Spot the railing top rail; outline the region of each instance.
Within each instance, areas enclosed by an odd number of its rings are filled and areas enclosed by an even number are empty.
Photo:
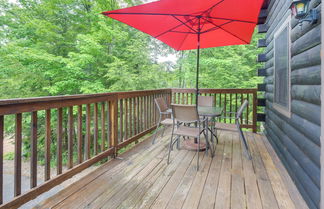
[[[89,98],[107,97],[111,97],[117,95],[135,95],[149,93],[154,93],[161,92],[161,93],[170,91],[170,89],[154,89],[152,90],[139,90],[123,92],[112,92],[108,93],[88,94],[67,95],[53,96],[39,97],[25,98],[5,99],[0,99],[0,106],[18,104],[22,104],[40,102],[49,102],[58,101],[71,100],[75,100]]]
[[[203,88],[199,89],[200,93],[253,93],[257,92],[257,89],[255,88],[236,89],[214,89],[206,88]],[[192,88],[188,89],[189,88],[172,88],[172,93],[195,93],[196,89]]]

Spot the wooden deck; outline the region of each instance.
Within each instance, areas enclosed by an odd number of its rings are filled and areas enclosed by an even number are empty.
[[[197,208],[234,209],[238,208],[259,209],[302,209],[307,207],[272,148],[263,136],[256,134],[246,133],[251,150],[253,159],[249,161],[243,154],[238,136],[235,132],[223,131],[216,149],[216,156],[212,158],[200,152],[201,162],[200,170],[196,172],[196,152],[175,149],[172,153],[172,163],[167,165],[166,158],[169,135],[157,139],[158,143],[151,145],[150,140],[140,143],[136,147],[120,156],[124,159],[115,159],[102,166],[86,177],[37,206],[37,208],[154,208],[160,209],[165,208]]]

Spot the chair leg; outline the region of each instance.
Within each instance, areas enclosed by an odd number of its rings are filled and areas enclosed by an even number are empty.
[[[197,155],[197,172],[199,169],[199,158],[200,144],[200,136],[198,136],[198,142]]]

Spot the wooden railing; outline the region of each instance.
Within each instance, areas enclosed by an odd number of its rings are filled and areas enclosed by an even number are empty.
[[[155,129],[159,114],[153,100],[158,97],[164,97],[170,106],[171,103],[195,104],[195,89],[161,89],[156,90],[123,92],[87,95],[61,96],[23,99],[0,100],[0,208],[12,208],[20,206],[94,164],[109,157],[115,157],[119,150],[138,140]],[[215,95],[216,105],[224,107],[225,112],[236,111],[244,99],[248,99],[250,104],[243,119],[243,126],[256,132],[256,89],[201,89],[202,95]],[[15,123],[14,164],[14,198],[8,202],[3,203],[3,177],[3,145],[5,134],[5,129],[10,123]],[[22,194],[22,140],[29,140],[30,146],[30,190]],[[37,171],[40,154],[44,160],[44,176],[40,177]],[[54,159],[56,172],[51,174],[51,163]],[[42,135],[45,145],[39,148],[39,142]],[[44,178],[44,183],[37,182],[38,178]],[[25,128],[27,120],[29,128]],[[228,123],[234,121],[224,120]],[[30,122],[25,118],[30,118]]]
[[[163,89],[160,90],[124,92],[101,94],[50,97],[40,98],[5,100],[0,100],[0,203],[2,208],[10,208],[17,207],[45,192],[69,178],[94,164],[110,156],[114,157],[120,149],[137,140],[151,131],[156,127],[157,113],[154,102],[154,98],[163,96],[170,102],[171,89]],[[14,200],[3,204],[3,148],[5,121],[6,117],[11,117],[14,116],[15,126],[14,178]],[[30,190],[22,195],[22,143],[23,139],[29,139],[30,143]],[[45,136],[44,153],[44,183],[38,184],[37,166],[39,153],[38,140],[41,131],[43,131]],[[30,129],[26,132],[23,128],[23,118],[31,117]],[[51,159],[55,158],[56,164],[56,175],[51,174]],[[67,155],[67,160],[66,165],[63,165],[63,154]],[[51,146],[55,145],[56,153],[51,152]]]
[[[218,118],[219,122],[228,123],[235,123],[234,116],[237,111],[243,103],[244,100],[248,100],[249,104],[242,114],[241,120],[242,128],[252,129],[253,133],[257,132],[257,89],[199,89],[201,96],[212,96],[215,98],[215,102],[216,106],[222,107],[224,111],[222,117]],[[196,104],[196,99],[195,95],[196,89],[172,89],[172,103],[183,104]]]

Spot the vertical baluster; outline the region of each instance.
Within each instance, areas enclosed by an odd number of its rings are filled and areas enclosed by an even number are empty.
[[[3,150],[4,134],[4,116],[0,115],[0,206],[3,202]]]
[[[31,178],[30,179],[30,187],[31,189],[37,186],[37,113],[36,111],[31,113],[31,143],[30,141],[31,150],[30,169]]]
[[[180,94],[182,93],[178,93],[178,97],[177,104],[181,104],[180,96],[182,96]]]
[[[73,106],[70,106],[68,109],[68,159],[67,166],[69,169],[73,167],[73,131],[74,127],[73,110]]]
[[[253,132],[256,133],[257,131],[257,127],[258,129],[257,124],[257,91],[254,91],[253,94],[253,107],[252,105],[253,111],[252,109],[253,113]]]
[[[146,110],[147,112],[146,105],[146,96],[143,96],[142,98],[143,102],[142,100],[142,105],[143,119],[143,130],[146,130],[147,126],[146,128]]]
[[[78,128],[77,126],[78,132],[78,138],[77,136],[78,144],[78,162],[79,164],[83,162],[83,157],[82,153],[83,141],[82,124],[82,105],[79,105],[78,108]]]
[[[110,115],[110,122],[111,126],[110,137],[110,147],[113,147],[117,148],[118,142],[118,134],[117,130],[118,126],[118,101],[116,100],[112,100],[114,101],[110,101],[109,109]],[[118,150],[116,148],[115,153],[115,157],[116,155]]]
[[[44,177],[45,181],[49,180],[50,178],[50,173],[51,167],[50,169],[51,153],[51,148],[50,150],[51,142],[51,111],[49,108],[47,111],[46,109],[45,127],[45,133],[46,131],[45,138],[45,168]]]
[[[135,112],[133,112],[134,114],[133,113],[134,119],[134,135],[138,134],[137,133],[137,99],[135,96],[133,99],[134,104],[133,102],[133,109],[134,107],[133,111]]]
[[[63,112],[62,108],[58,108],[57,126],[57,175],[61,174],[62,172],[62,146],[63,128],[63,123],[62,125],[63,117]]]
[[[14,195],[15,197],[21,194],[21,158],[22,138],[22,115],[23,114],[20,113],[16,114],[15,123],[16,127],[15,128],[15,149],[14,168]]]
[[[225,107],[222,107],[222,95],[223,94],[219,93],[219,106],[223,108]],[[226,112],[224,112],[224,117],[226,117]],[[219,122],[221,122],[221,118],[219,118]]]
[[[85,149],[85,159],[87,160],[91,158],[91,106],[92,105],[88,104],[86,106],[86,132]]]
[[[152,127],[153,126],[152,115],[153,107],[154,103],[153,105],[152,95],[150,95],[149,98],[149,110],[150,108],[149,113],[149,126]]]
[[[120,99],[120,142],[121,142],[125,141],[123,139],[123,99]]]
[[[94,134],[93,142],[94,150],[94,155],[97,155],[98,153],[98,103],[95,103],[94,106],[94,114],[93,118],[94,122],[93,121],[94,125],[94,130],[93,128]]]
[[[137,127],[138,129],[137,134],[141,132],[141,113],[140,108],[141,106],[140,104],[141,100],[140,102],[140,97],[137,97]]]
[[[246,124],[249,124],[249,110],[250,102],[249,97],[249,93],[247,93],[247,101],[249,102],[247,106],[246,113]]]
[[[230,116],[229,114],[230,119],[230,123],[232,123],[232,118],[233,116],[232,111],[233,113],[232,106],[232,94],[230,94]]]
[[[144,117],[144,99],[143,95],[140,99],[141,103],[140,101],[141,106],[140,109],[141,114],[140,112],[141,116],[141,124],[140,122],[141,126],[141,132],[143,132],[145,128],[144,129],[145,125],[145,124],[144,120],[145,122]]]
[[[127,97],[125,100],[125,140],[127,140],[129,136],[129,125],[128,127],[129,119],[129,109],[128,111],[129,105],[129,100]]]
[[[133,98],[129,98],[129,110],[130,108],[129,113],[129,120],[130,118],[129,122],[130,136],[131,138],[133,135],[133,129],[134,125],[133,127],[134,122],[133,117]]]
[[[106,131],[105,133],[105,102],[102,102],[101,105],[101,151],[102,153],[105,149],[105,137],[106,139],[105,135]]]
[[[241,93],[241,106],[243,103],[243,93]],[[240,120],[241,124],[243,123],[243,115],[242,113]]]
[[[224,97],[224,108],[225,114],[224,121],[226,124],[227,110],[227,95],[225,92]]]
[[[108,148],[111,148],[112,144],[112,137],[111,139],[113,129],[112,128],[111,113],[111,106],[112,104],[111,103],[113,102],[109,101],[108,104],[107,114],[108,118],[108,137],[107,135],[108,141]]]

